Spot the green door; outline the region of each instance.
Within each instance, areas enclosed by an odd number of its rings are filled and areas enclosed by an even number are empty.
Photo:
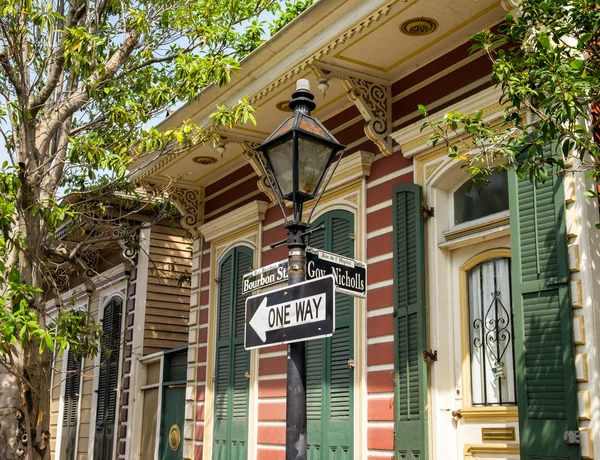
[[[402,184],[393,189],[394,286],[395,292],[394,319],[395,366],[394,395],[395,407],[394,446],[396,459],[409,460],[428,460],[427,420],[427,366],[423,358],[423,352],[426,348],[426,328],[424,258],[424,223],[420,211],[422,200],[421,186],[413,184]]]
[[[61,441],[61,458],[65,460],[75,460],[75,452],[77,421],[77,413],[79,398],[81,375],[81,361],[76,358],[73,352],[69,350],[67,354],[67,373],[65,377],[65,387],[62,430]]]
[[[253,251],[245,247],[236,247],[228,252],[219,265],[219,290],[215,376],[214,386],[215,396],[213,460],[247,460],[249,378],[250,364],[250,353],[244,349],[245,311],[245,301],[248,295],[241,295],[243,275],[251,270],[253,262]]]
[[[183,460],[183,439],[185,404],[185,395],[187,368],[187,349],[182,349],[165,354],[164,360],[163,395],[159,452],[159,460]]]
[[[307,414],[308,460],[353,460],[353,392],[354,380],[353,369],[348,363],[354,356],[354,304],[353,297],[342,294],[336,294],[335,331],[332,338],[314,340],[306,342]],[[331,211],[313,223],[313,228],[324,224],[327,229],[311,234],[308,246],[333,252],[348,257],[354,257],[354,215],[345,211]]]
[[[97,393],[97,408],[94,447],[94,460],[112,460],[117,405],[117,395],[118,373],[121,338],[121,331],[122,299],[115,297],[105,306],[102,324],[103,335],[102,339],[101,358],[99,369],[99,381]]]
[[[580,458],[579,445],[566,443],[564,439],[565,432],[578,430],[576,387],[573,352],[571,312],[568,273],[567,238],[565,228],[565,208],[562,174],[551,175],[545,183],[532,184],[529,180],[518,180],[514,172],[509,175],[509,196],[510,204],[513,298],[515,322],[515,349],[519,419],[521,460],[575,460]]]

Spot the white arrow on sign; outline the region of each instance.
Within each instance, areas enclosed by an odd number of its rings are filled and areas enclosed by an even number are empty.
[[[289,301],[289,302],[272,305],[267,305],[268,299],[265,297],[261,302],[255,313],[249,322],[250,326],[254,329],[261,340],[266,343],[266,332],[325,320],[326,318],[326,293],[316,295]]]

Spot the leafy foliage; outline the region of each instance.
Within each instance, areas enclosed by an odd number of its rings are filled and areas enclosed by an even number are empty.
[[[475,184],[485,184],[493,169],[515,169],[520,178],[543,181],[554,171],[567,169],[575,161],[576,169],[586,171],[596,182],[600,177],[600,148],[591,132],[598,129],[598,120],[590,117],[590,107],[597,103],[600,86],[600,0],[523,0],[520,4],[518,18],[509,13],[496,32],[486,30],[472,37],[472,52],[484,52],[493,64],[492,78],[502,91],[501,102],[504,108],[503,119],[499,124],[484,118],[482,110],[474,114],[447,113],[441,121],[434,121],[423,105],[418,107],[427,120],[422,128],[433,128],[430,144],[445,143],[449,156],[463,161]],[[589,196],[597,196],[597,189],[588,191]],[[550,155],[545,147],[550,144],[554,146]]]
[[[49,457],[48,441],[42,435],[48,427],[48,411],[43,408],[48,399],[49,352],[71,349],[83,356],[98,353],[99,327],[91,316],[73,310],[73,299],[65,301],[54,275],[60,270],[69,269],[72,278],[91,280],[85,260],[86,251],[106,247],[120,237],[130,250],[138,247],[137,232],[143,226],[173,215],[174,209],[166,197],[169,184],[153,193],[141,190],[130,177],[150,159],[188,149],[205,142],[217,142],[219,127],[254,122],[253,109],[245,98],[230,106],[218,105],[205,126],[185,120],[167,118],[158,129],[152,126],[169,111],[198,98],[210,85],[226,85],[240,68],[242,59],[266,40],[266,31],[278,30],[311,4],[310,0],[292,1],[282,4],[277,0],[13,0],[0,0],[0,148],[5,149],[10,159],[0,169],[0,365],[17,377],[23,391],[37,396],[35,403],[22,410],[30,424],[23,428],[33,441],[22,447],[28,459]],[[152,217],[141,225],[130,218],[138,212]],[[276,16],[271,25],[260,19],[264,11]],[[50,318],[45,305],[57,302],[56,313]]]

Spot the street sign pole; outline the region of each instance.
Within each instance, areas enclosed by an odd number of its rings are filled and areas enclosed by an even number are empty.
[[[306,401],[306,366],[305,341],[288,344],[286,407],[286,460],[306,460],[307,454],[307,424]],[[305,281],[306,255],[305,251],[304,234],[309,226],[297,218],[287,225],[288,231],[288,248],[289,252],[288,265],[288,285],[293,285]],[[298,204],[299,210],[295,209],[295,216],[302,216],[302,205]]]

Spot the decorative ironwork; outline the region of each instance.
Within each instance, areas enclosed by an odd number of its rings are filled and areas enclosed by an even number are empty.
[[[503,262],[508,264],[508,259],[493,259],[482,263],[473,269],[475,279],[469,280],[476,283],[475,287],[480,293],[477,299],[470,299],[471,331],[471,346],[472,364],[480,360],[479,371],[472,369],[473,386],[476,381],[480,381],[482,386],[480,396],[476,398],[473,393],[473,405],[508,405],[516,404],[516,388],[514,362],[512,307],[504,305],[502,298],[510,299],[510,292],[501,292],[502,285],[509,290],[510,282],[502,276],[502,267],[508,274],[508,265],[497,265]],[[489,386],[494,389],[495,396],[490,394]],[[507,359],[509,352],[511,359]],[[483,269],[487,266],[489,271]]]
[[[488,352],[494,360],[494,372],[497,379],[504,377],[504,370],[505,364],[503,359],[508,348],[511,342],[512,334],[509,328],[511,324],[509,312],[505,307],[500,299],[500,291],[496,291],[492,293],[492,300],[483,319],[477,319],[473,321],[473,330],[481,330],[479,337],[473,338],[473,347],[480,348],[485,345]]]

